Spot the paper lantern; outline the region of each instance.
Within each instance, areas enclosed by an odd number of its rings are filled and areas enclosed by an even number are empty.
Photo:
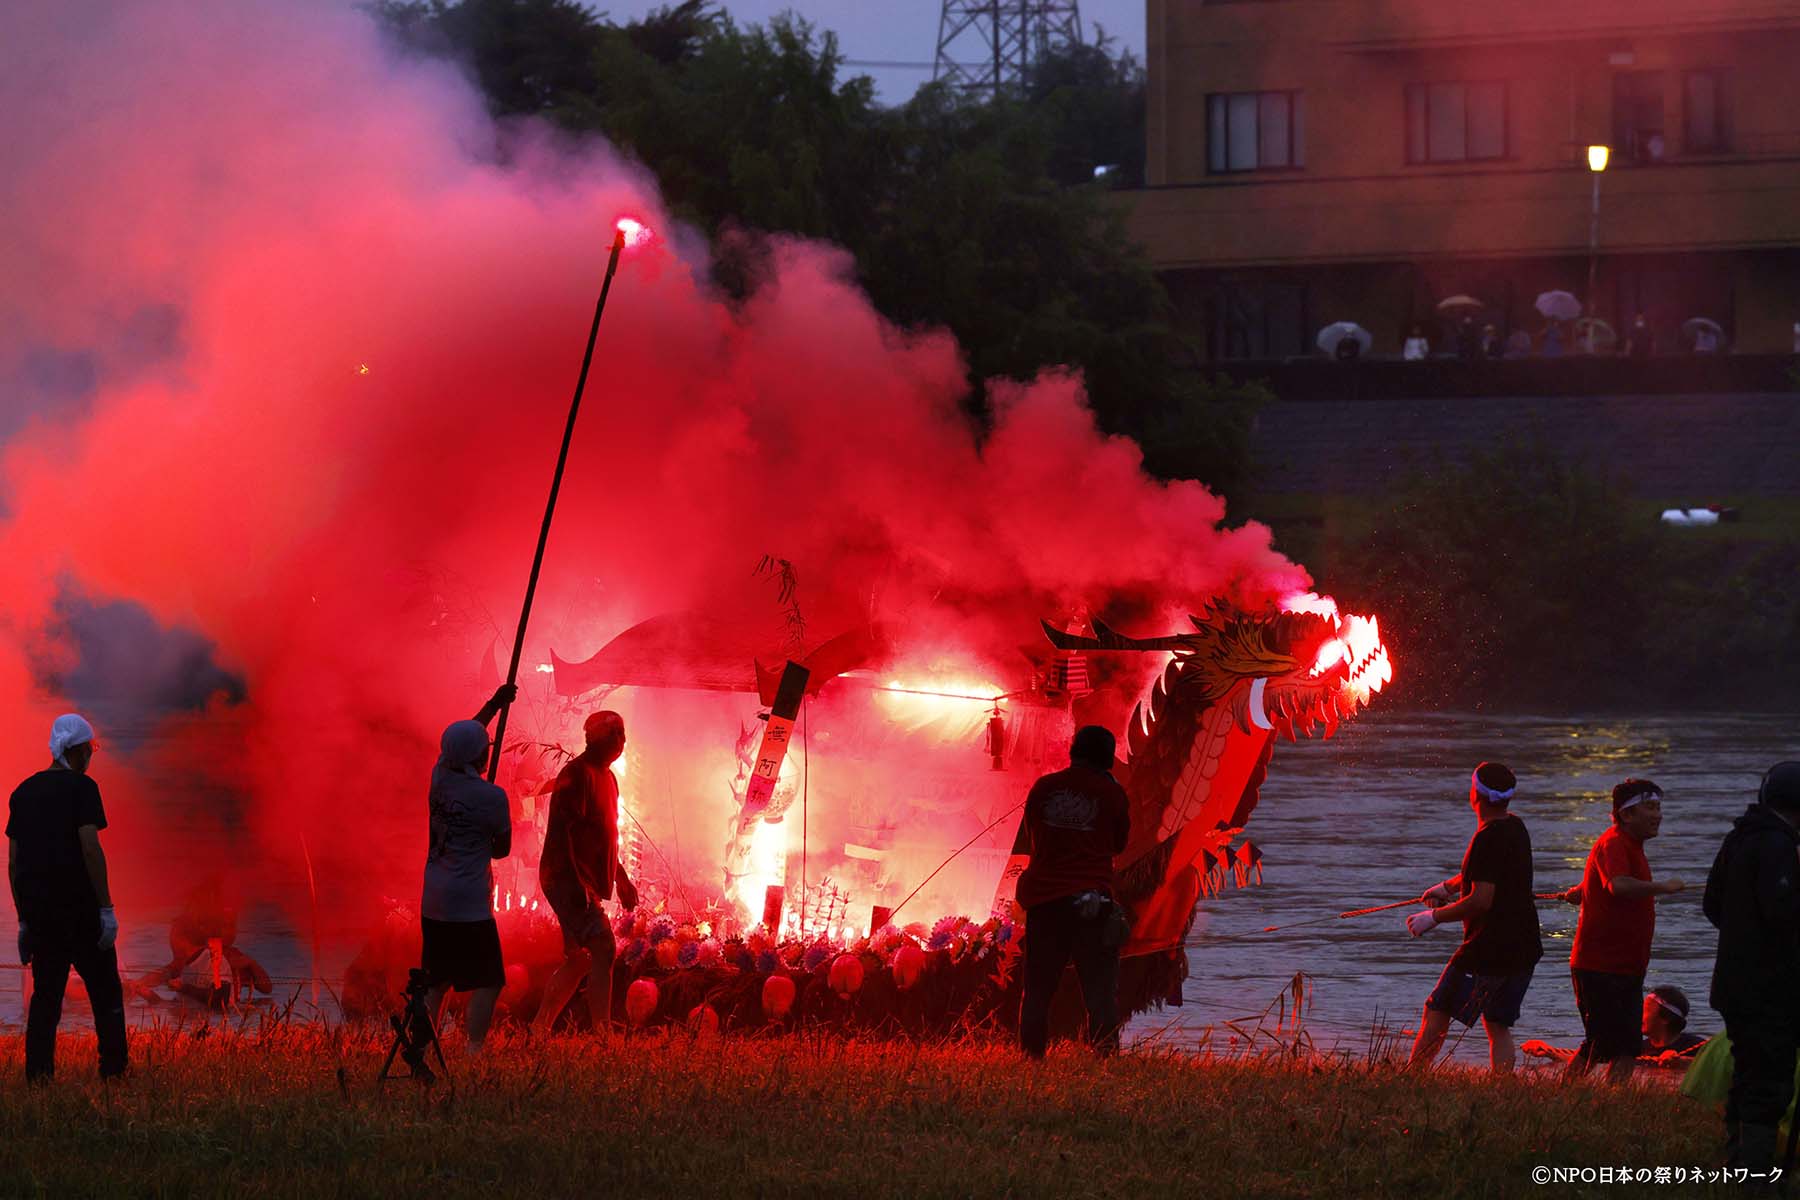
[[[896,986],[903,990],[908,989],[916,984],[923,974],[927,961],[924,951],[914,943],[908,942],[900,947],[895,953],[891,969]]]
[[[719,1034],[720,1022],[717,1012],[712,1006],[703,1003],[694,1007],[690,1012],[687,1019],[687,1025],[690,1032],[699,1037],[710,1037]]]
[[[632,982],[627,990],[625,1001],[625,1009],[628,1020],[634,1025],[642,1025],[654,1015],[659,1002],[659,991],[655,982],[648,979],[639,979]]]
[[[679,943],[673,938],[667,938],[656,944],[654,956],[658,966],[665,969],[673,969],[677,966],[680,947]]]
[[[828,977],[828,982],[831,989],[839,995],[846,998],[859,990],[864,981],[864,970],[862,962],[857,955],[846,953],[838,956],[831,964]]]
[[[761,996],[762,1007],[766,1016],[773,1020],[780,1020],[788,1014],[794,1002],[796,991],[793,980],[785,975],[775,974],[768,977],[764,983]]]

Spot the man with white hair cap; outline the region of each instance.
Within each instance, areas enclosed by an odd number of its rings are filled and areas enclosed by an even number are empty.
[[[97,835],[107,824],[98,785],[86,774],[95,750],[94,730],[78,713],[56,717],[50,737],[51,765],[22,782],[11,795],[7,826],[9,879],[18,920],[20,958],[32,967],[33,991],[29,1005],[25,1046],[26,1079],[45,1081],[54,1075],[55,1040],[70,968],[80,973],[91,1002],[98,1041],[99,1073],[104,1078],[122,1074],[128,1065],[122,989],[114,945],[119,929],[109,891],[106,860]]]

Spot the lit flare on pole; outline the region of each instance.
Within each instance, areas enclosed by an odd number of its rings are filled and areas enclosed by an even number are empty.
[[[632,218],[620,218],[615,224],[615,230],[603,283],[596,305],[555,468],[511,654],[505,683],[515,686],[531,610],[582,398],[591,365],[600,326],[622,252],[628,244],[640,244],[651,235],[648,227]],[[487,775],[490,782],[495,779],[502,754],[510,703],[501,707],[496,723]]]

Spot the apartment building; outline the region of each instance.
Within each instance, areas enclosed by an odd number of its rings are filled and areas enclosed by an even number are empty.
[[[1213,360],[1282,357],[1311,351],[1316,330],[1333,321],[1353,320],[1372,331],[1377,352],[1396,352],[1415,323],[1439,338],[1436,304],[1459,293],[1479,298],[1503,333],[1542,329],[1532,300],[1552,288],[1572,292],[1616,329],[1645,313],[1663,350],[1680,349],[1682,323],[1698,315],[1718,321],[1737,352],[1791,352],[1800,315],[1800,0],[1147,0],[1148,174],[1146,189],[1129,194],[1131,227],[1170,288],[1185,327]],[[1609,146],[1596,215],[1587,147]]]

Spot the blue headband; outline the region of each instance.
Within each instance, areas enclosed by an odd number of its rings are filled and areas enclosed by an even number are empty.
[[[1515,793],[1516,787],[1499,790],[1490,788],[1479,779],[1478,771],[1470,777],[1473,791],[1485,802],[1493,804],[1504,804],[1509,802]]]

